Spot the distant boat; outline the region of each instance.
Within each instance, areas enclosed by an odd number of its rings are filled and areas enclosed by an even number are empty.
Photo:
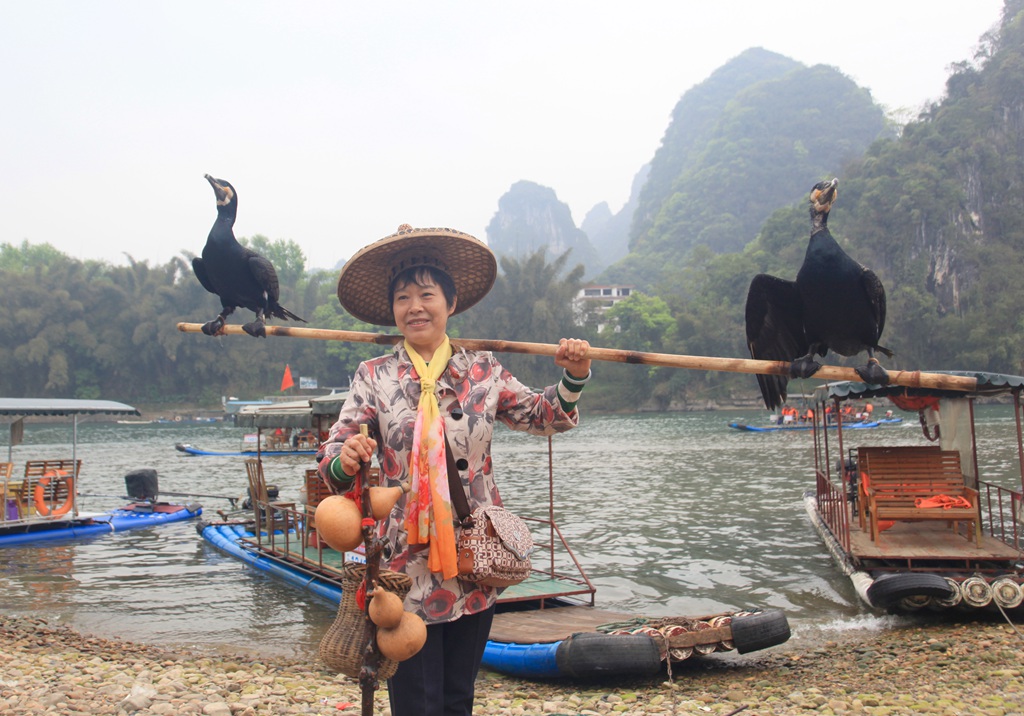
[[[219,456],[274,457],[296,455],[315,455],[319,446],[319,436],[325,435],[338,417],[341,407],[348,396],[347,390],[324,395],[288,401],[266,402],[252,401],[247,405],[239,408],[234,417],[235,425],[243,428],[256,429],[255,433],[245,435],[243,445],[237,450],[224,451],[203,449],[188,443],[178,443],[174,446],[179,452],[196,456]],[[285,432],[284,436],[277,435],[278,431]]]
[[[205,450],[188,443],[176,443],[175,447],[179,452],[195,456],[238,456],[255,457],[259,455],[265,457],[273,457],[303,455],[311,456],[317,454],[317,448],[262,449],[258,451],[255,447],[236,451]]]
[[[242,409],[248,407],[256,407],[268,405],[272,405],[274,401],[268,399],[254,400],[241,400],[234,398],[225,398],[222,402],[225,412],[232,415],[237,413]]]
[[[813,429],[813,423],[799,423],[754,425],[738,422],[729,422],[729,427],[734,429],[755,432],[772,432],[805,431]],[[865,429],[876,428],[884,423],[880,421],[863,421],[845,424],[842,429]],[[884,424],[893,424],[902,420],[901,418],[887,420]],[[837,428],[836,423],[830,423],[827,427],[832,430]]]

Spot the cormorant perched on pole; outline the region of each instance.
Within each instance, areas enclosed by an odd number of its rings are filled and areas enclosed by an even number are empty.
[[[810,195],[811,235],[803,263],[794,282],[763,274],[756,275],[749,286],[746,307],[746,336],[751,355],[756,360],[791,361],[790,378],[810,378],[821,366],[812,356],[824,356],[829,349],[846,357],[867,351],[869,359],[867,365],[854,369],[866,383],[880,385],[888,384],[888,375],[873,355],[876,350],[892,358],[892,351],[878,344],[885,324],[886,304],[884,287],[874,273],[849,257],[833,238],[827,226],[828,214],[837,195],[838,178],[814,185]],[[757,375],[766,408],[773,410],[786,402],[788,377],[774,375]]]
[[[240,244],[234,237],[233,228],[237,211],[237,194],[231,184],[206,174],[206,178],[213,188],[216,196],[218,216],[209,234],[200,258],[194,258],[192,262],[194,273],[204,288],[220,297],[223,310],[215,319],[203,325],[201,330],[208,335],[218,335],[223,331],[226,317],[238,307],[248,308],[256,313],[255,321],[242,325],[243,330],[255,337],[266,337],[264,318],[270,316],[307,322],[278,304],[279,286],[276,271],[269,260]]]

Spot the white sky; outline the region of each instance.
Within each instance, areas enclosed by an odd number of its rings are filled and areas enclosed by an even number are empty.
[[[889,109],[914,109],[941,96],[950,63],[972,58],[980,36],[997,25],[1003,0],[864,0],[849,3],[743,0],[727,2],[590,0],[307,2],[0,0],[0,243],[48,243],[76,258],[126,263],[125,255],[161,264],[184,250],[199,254],[217,212],[205,172],[233,183],[240,197],[236,235],[292,239],[305,251],[310,267],[328,267],[403,224],[456,227],[482,238],[500,197],[519,179],[552,187],[579,224],[588,210],[603,200],[616,212],[627,200],[632,178],[657,149],[679,97],[741,51],[757,45],[805,63],[837,66]]]

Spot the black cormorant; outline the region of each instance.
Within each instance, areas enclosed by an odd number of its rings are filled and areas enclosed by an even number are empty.
[[[794,282],[763,274],[756,275],[749,286],[746,307],[746,337],[751,356],[758,360],[791,361],[790,378],[810,378],[821,366],[812,356],[824,356],[829,349],[846,357],[867,351],[869,358],[867,365],[854,369],[866,383],[881,385],[888,384],[888,375],[873,355],[876,350],[892,358],[892,351],[878,344],[885,323],[886,303],[884,287],[874,273],[849,257],[833,238],[827,226],[828,214],[837,195],[838,179],[815,184],[810,195],[811,236],[803,263]],[[782,405],[787,396],[788,377],[773,375],[757,375],[766,408],[772,410]]]
[[[194,258],[192,262],[194,273],[204,288],[220,297],[223,310],[215,319],[202,326],[202,331],[208,335],[217,335],[223,331],[226,317],[238,307],[248,308],[256,313],[256,319],[241,328],[254,337],[266,337],[264,317],[274,316],[283,319],[306,321],[278,304],[279,286],[276,271],[269,260],[240,244],[234,237],[233,228],[237,211],[237,194],[232,185],[226,181],[214,178],[207,174],[206,178],[213,188],[216,196],[218,216],[209,234],[200,258]]]

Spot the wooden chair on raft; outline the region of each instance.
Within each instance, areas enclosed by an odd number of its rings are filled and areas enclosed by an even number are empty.
[[[960,522],[967,522],[967,539],[979,544],[981,535],[981,519],[978,491],[966,486],[961,468],[959,451],[942,450],[936,446],[903,446],[899,447],[862,447],[858,449],[858,468],[860,475],[858,514],[861,527],[869,526],[872,541],[878,541],[881,530],[880,523],[887,521],[946,521],[958,532]]]
[[[59,516],[70,511],[73,504],[73,493],[81,467],[81,460],[59,459],[57,460],[31,460],[26,462],[22,484],[19,491],[19,504],[20,516],[24,517],[34,514]],[[43,487],[40,495],[41,499],[37,499],[36,488]]]
[[[271,501],[265,479],[261,460],[246,458],[245,463],[249,487],[249,493],[253,507],[256,525],[256,534],[265,533],[269,535],[279,531],[285,533],[294,526],[293,516],[297,505],[293,502]]]

